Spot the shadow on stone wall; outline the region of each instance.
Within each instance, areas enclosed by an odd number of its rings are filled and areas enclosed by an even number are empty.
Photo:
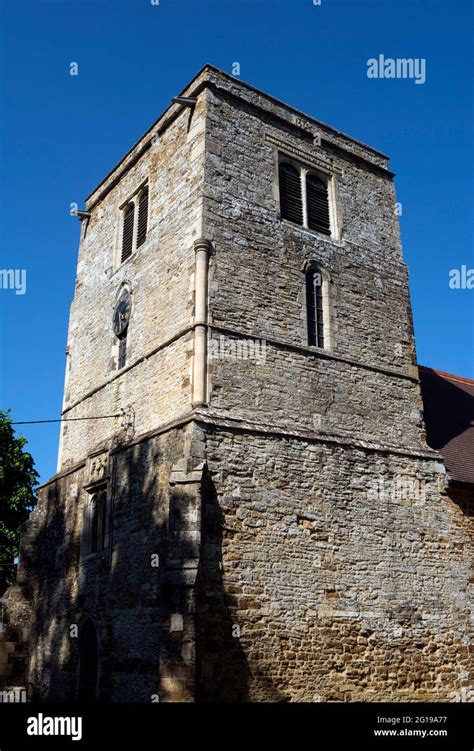
[[[29,700],[49,699],[53,701],[62,699],[61,688],[51,684],[51,676],[58,670],[58,659],[64,639],[63,630],[59,625],[63,616],[63,609],[70,611],[72,598],[67,575],[58,577],[58,569],[64,565],[64,541],[66,537],[66,525],[62,505],[58,502],[57,485],[53,483],[42,489],[42,506],[31,515],[22,530],[20,553],[20,564],[16,585],[6,594],[8,618],[12,628],[18,621],[20,608],[30,610],[27,638],[27,646],[31,659],[29,666],[25,663],[23,679]]]
[[[265,701],[277,702],[288,701],[272,684],[270,678],[262,673],[253,677],[242,642],[246,625],[235,621],[229,603],[229,596],[225,588],[223,572],[223,540],[225,532],[225,518],[219,503],[216,489],[207,470],[203,480],[202,505],[202,547],[197,581],[196,632],[196,649],[197,659],[196,696],[198,702],[251,702],[252,677],[258,686],[259,696],[263,696]]]
[[[75,475],[59,479],[42,489],[42,498],[37,511],[30,518],[21,542],[21,565],[15,592],[10,594],[9,620],[15,622],[18,610],[17,600],[29,606],[32,618],[28,640],[30,653],[29,673],[24,676],[30,701],[75,701],[79,694],[79,646],[81,631],[86,621],[91,621],[97,630],[99,671],[97,701],[150,701],[160,693],[159,663],[163,626],[160,597],[160,568],[151,567],[151,554],[158,554],[161,562],[166,560],[166,523],[156,519],[158,506],[164,519],[167,513],[167,500],[158,486],[157,470],[161,458],[154,456],[152,444],[141,444],[120,455],[121,475],[115,490],[111,541],[113,548],[84,560],[80,556],[79,525],[71,509],[82,511],[85,493],[82,489],[82,479]],[[146,656],[140,656],[140,643],[145,644]],[[147,462],[150,471],[143,474]],[[135,691],[142,683],[142,691]]]
[[[29,700],[59,702],[79,699],[80,635],[86,621],[94,625],[98,638],[98,701],[211,701],[244,702],[250,700],[251,670],[238,632],[231,611],[230,595],[225,591],[222,564],[222,545],[225,532],[224,517],[210,473],[204,470],[202,483],[169,485],[169,468],[182,458],[182,437],[176,436],[164,445],[152,440],[129,448],[122,446],[116,456],[111,548],[85,561],[80,559],[79,526],[74,509],[81,514],[84,497],[82,478],[75,474],[56,480],[42,490],[41,504],[30,519],[22,539],[21,565],[17,583],[10,594],[12,620],[16,618],[15,601],[29,607],[32,618],[28,640],[31,660],[26,684]],[[254,678],[259,694],[265,701],[286,701],[262,670]],[[152,556],[158,556],[159,567],[151,566]]]

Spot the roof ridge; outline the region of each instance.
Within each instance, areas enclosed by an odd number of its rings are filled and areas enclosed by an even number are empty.
[[[474,379],[469,378],[453,374],[433,368],[425,366],[418,364],[418,368],[427,371],[434,373],[443,377],[449,378],[451,380],[457,381],[474,385]]]

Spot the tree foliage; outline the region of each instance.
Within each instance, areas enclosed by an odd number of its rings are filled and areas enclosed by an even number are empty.
[[[16,436],[11,423],[10,413],[0,410],[0,564],[5,570],[13,562],[18,553],[20,526],[26,519],[36,504],[36,492],[39,476],[36,470],[32,456],[24,450],[27,440],[22,436]]]

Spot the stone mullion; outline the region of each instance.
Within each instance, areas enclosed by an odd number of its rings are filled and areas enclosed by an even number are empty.
[[[306,168],[301,168],[300,174],[301,184],[302,205],[303,211],[303,225],[306,229],[308,226],[308,216],[307,199],[306,182],[306,178],[308,171]]]

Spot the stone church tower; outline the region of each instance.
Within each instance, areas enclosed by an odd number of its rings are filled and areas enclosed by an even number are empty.
[[[88,198],[82,220],[75,293],[71,308],[58,473],[42,488],[40,503],[24,529],[18,581],[5,598],[12,628],[16,625],[25,643],[23,680],[30,697],[57,700],[79,698],[104,701],[303,701],[458,700],[467,696],[469,556],[465,514],[449,493],[443,459],[426,444],[406,270],[402,255],[392,174],[384,154],[207,65]]]

